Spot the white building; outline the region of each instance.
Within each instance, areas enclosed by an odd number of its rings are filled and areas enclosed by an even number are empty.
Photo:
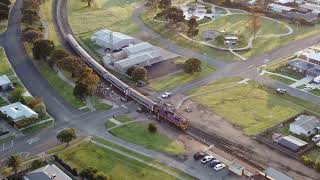
[[[7,76],[8,75],[3,75],[1,76],[0,77],[0,91],[5,91],[13,88],[13,85],[10,80]]]
[[[129,36],[118,32],[113,32],[107,29],[103,29],[103,30],[98,31],[92,35],[91,40],[93,42],[99,46],[109,50],[118,50],[128,46],[131,44],[135,44],[136,41],[135,38]]]
[[[26,174],[23,178],[23,180],[72,180],[72,178],[71,178],[56,166],[57,165],[51,164],[53,165],[47,165],[41,168],[35,170]]]
[[[1,107],[0,108],[0,112],[5,116],[11,119],[14,123],[18,121],[22,120],[26,118],[31,118],[36,117],[34,118],[38,117],[38,114],[28,107],[24,105],[20,102],[17,102],[15,103]]]
[[[137,44],[134,45],[131,45],[125,48],[123,48],[123,50],[126,54],[128,58],[129,56],[143,52],[155,51],[154,48],[155,50],[154,46],[149,43],[145,42]]]
[[[304,135],[308,137],[316,133],[317,133],[317,128],[320,128],[320,120],[314,116],[302,115],[301,115],[297,117],[294,122],[290,124],[289,131],[295,134],[300,135]]]
[[[273,11],[279,13],[287,13],[295,9],[290,7],[277,4],[272,3],[268,5],[268,8]]]
[[[311,10],[313,14],[314,13],[320,15],[320,6],[315,4],[307,3],[300,5],[300,7]]]

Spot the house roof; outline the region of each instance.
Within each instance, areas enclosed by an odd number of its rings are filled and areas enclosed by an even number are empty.
[[[130,55],[139,53],[145,51],[152,51],[154,47],[154,45],[153,47],[150,43],[144,42],[142,43],[140,43],[135,45],[129,46],[123,49],[125,51],[129,54],[130,54]]]
[[[149,52],[141,53],[134,55],[131,56],[125,59],[114,62],[114,64],[116,64],[122,67],[123,68],[125,68],[133,66],[137,64],[140,64],[148,61],[152,59],[160,56],[159,52],[157,51],[151,51]]]
[[[282,4],[292,3],[295,1],[293,0],[276,0],[275,2]]]
[[[11,83],[11,82],[9,78],[8,79],[7,75],[3,75],[1,76],[0,77],[0,85],[12,84]]]
[[[292,180],[294,179],[277,170],[273,168],[270,167],[266,169],[265,172],[267,175],[268,176],[276,180]]]
[[[310,13],[301,14],[303,13],[293,12],[288,12],[287,15],[288,16],[292,18],[302,18],[309,22],[312,22],[317,20],[318,19],[318,15],[314,13],[308,12]]]
[[[307,53],[305,54],[307,58],[318,61],[320,61],[320,53],[312,52],[311,53]]]
[[[294,59],[296,60],[292,60],[287,63],[291,66],[294,66],[298,68],[303,70],[307,70],[314,67],[315,65],[306,61],[305,61],[298,59]]]
[[[11,118],[15,122],[20,120],[20,118],[29,118],[35,115],[37,116],[38,114],[28,107],[24,105],[20,102],[15,102],[17,103],[10,104],[6,106],[0,107],[0,111],[4,114]]]
[[[93,37],[96,38],[101,39],[99,40],[105,41],[110,43],[111,41],[111,32],[112,34],[112,38],[113,44],[115,44],[124,40],[133,40],[134,38],[124,34],[117,32],[113,32],[107,29],[103,29],[103,30],[98,31],[93,34]]]
[[[283,137],[278,140],[278,144],[280,144],[294,151],[297,151],[299,148],[304,146],[308,144],[308,143],[293,136],[290,135],[288,136]]]
[[[290,7],[277,4],[272,3],[268,5],[269,7],[278,9],[286,11],[290,11],[295,9]]]
[[[310,131],[316,128],[316,127],[320,127],[320,120],[314,116],[302,115],[301,115],[297,117],[294,122],[289,125],[295,125],[300,127],[306,131]]]
[[[50,179],[59,180],[72,180],[71,178],[56,166],[57,165],[51,164],[53,165],[47,165],[41,168],[35,170],[29,173],[25,176],[24,177],[25,180],[52,180]]]
[[[320,13],[320,6],[316,5],[317,4],[306,3],[299,6],[302,6],[300,7],[311,10],[316,13]]]
[[[320,67],[318,66],[314,66],[316,67],[313,67],[309,69],[307,69],[307,73],[311,74],[315,76],[319,76],[320,74]]]

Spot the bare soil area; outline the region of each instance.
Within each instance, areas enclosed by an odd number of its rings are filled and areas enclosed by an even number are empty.
[[[172,59],[164,61],[162,61],[151,66],[146,68],[148,72],[148,79],[151,79],[158,78],[165,75],[172,73],[181,69],[181,65],[175,63],[173,62],[177,59],[175,58]]]
[[[246,136],[239,127],[235,127],[227,121],[222,118],[209,110],[205,107],[197,103],[187,99],[181,107],[177,112],[189,120],[192,125],[198,128],[210,133],[214,133],[227,139],[236,144],[239,144],[246,147],[254,152],[247,153],[247,157],[256,161],[260,163],[265,167],[273,167],[287,174],[295,179],[313,179],[315,180],[320,179],[320,173],[318,173],[314,170],[304,165],[300,162],[296,160],[289,158],[270,148],[256,141],[251,137]],[[183,95],[177,95],[169,99],[174,106],[183,98]],[[184,110],[189,108],[192,112],[188,113]]]

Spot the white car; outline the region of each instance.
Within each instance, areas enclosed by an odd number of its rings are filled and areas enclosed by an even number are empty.
[[[214,166],[214,170],[218,171],[224,168],[226,165],[222,163],[219,163],[221,164],[216,164],[218,165]]]
[[[320,143],[319,141],[316,145],[316,146],[320,147]]]
[[[286,89],[283,89],[280,88],[276,89],[277,92],[281,94],[285,94],[287,92]]]
[[[172,93],[168,92],[163,93],[161,96],[163,98],[169,98],[167,97],[171,96]]]
[[[206,163],[211,161],[213,158],[212,156],[206,156],[200,161],[204,164],[206,164]]]
[[[318,134],[316,135],[312,138],[312,142],[313,141],[316,143],[320,142],[320,135]]]
[[[305,91],[310,91],[314,89],[314,88],[309,85],[306,85],[304,88]]]

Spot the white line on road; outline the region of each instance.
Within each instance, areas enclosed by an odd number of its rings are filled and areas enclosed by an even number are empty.
[[[38,137],[34,137],[36,138],[32,138],[27,141],[28,144],[30,145],[40,140],[40,138]]]

